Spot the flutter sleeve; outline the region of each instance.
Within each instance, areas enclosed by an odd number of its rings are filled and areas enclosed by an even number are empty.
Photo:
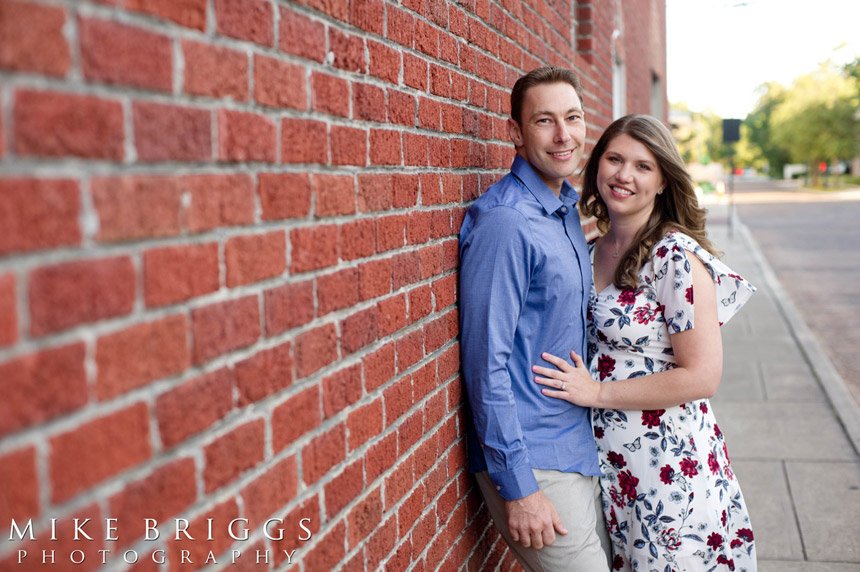
[[[716,286],[717,314],[721,326],[734,316],[756,291],[755,287],[702,247],[692,238],[680,232],[673,232],[668,234],[655,245],[652,257],[652,263],[654,274],[654,287],[658,303],[662,306],[664,319],[670,333],[678,333],[694,327],[694,295],[692,269],[688,256],[690,252],[704,264]]]

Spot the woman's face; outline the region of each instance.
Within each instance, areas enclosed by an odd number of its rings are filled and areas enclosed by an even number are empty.
[[[597,185],[600,195],[606,206],[611,221],[628,221],[646,223],[654,206],[658,192],[662,191],[664,184],[662,173],[656,158],[646,146],[627,134],[620,134],[610,141],[600,159],[597,177]]]

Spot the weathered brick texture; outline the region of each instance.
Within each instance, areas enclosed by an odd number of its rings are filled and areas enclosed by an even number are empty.
[[[80,570],[99,569],[102,547],[116,568],[126,548],[139,554],[134,570],[184,570],[203,567],[210,553],[228,570],[511,570],[517,565],[491,524],[465,466],[464,414],[457,335],[457,234],[468,204],[506,171],[513,156],[507,129],[508,91],[522,72],[542,64],[571,65],[582,76],[591,143],[612,118],[612,49],[626,60],[628,111],[649,112],[653,77],[665,81],[665,0],[635,2],[460,0],[1,0],[0,19],[0,529],[31,518],[37,538],[0,545],[0,570],[17,569],[17,549],[30,552],[26,569],[40,568],[41,550],[55,550],[57,570],[67,568],[72,550],[84,550]],[[90,518],[91,542],[73,542],[74,519]],[[248,539],[230,537],[228,523],[247,518]],[[160,520],[158,539],[147,539],[144,518]],[[190,537],[172,531],[176,518],[187,520]],[[283,519],[267,537],[261,526],[268,518]],[[56,519],[58,541],[49,540],[51,519]],[[270,553],[259,565],[254,552]]]

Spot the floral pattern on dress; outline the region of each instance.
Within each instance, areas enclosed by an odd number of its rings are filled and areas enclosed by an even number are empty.
[[[640,411],[632,410],[592,409],[592,420],[602,471],[602,503],[613,548],[613,570],[662,571],[755,571],[756,565],[754,537],[741,490],[732,470],[725,441],[707,398],[664,409]],[[688,256],[692,253],[704,263],[716,285],[719,324],[727,322],[754,293],[755,288],[683,233],[671,232],[655,245],[651,259],[641,268],[638,288],[620,290],[611,284],[599,293],[592,289],[589,307],[589,360],[592,377],[604,382],[640,377],[676,367],[669,335],[694,327],[692,270]]]

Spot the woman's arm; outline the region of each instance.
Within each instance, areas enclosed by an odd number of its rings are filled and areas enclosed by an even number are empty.
[[[688,254],[692,269],[695,327],[670,336],[677,367],[667,371],[636,378],[602,383],[593,380],[580,357],[571,352],[574,365],[548,353],[541,356],[559,369],[532,366],[536,382],[547,387],[541,391],[545,395],[566,400],[582,406],[602,408],[643,410],[670,407],[689,401],[713,396],[719,385],[722,373],[722,345],[716,303],[716,288],[706,268],[695,255]]]

